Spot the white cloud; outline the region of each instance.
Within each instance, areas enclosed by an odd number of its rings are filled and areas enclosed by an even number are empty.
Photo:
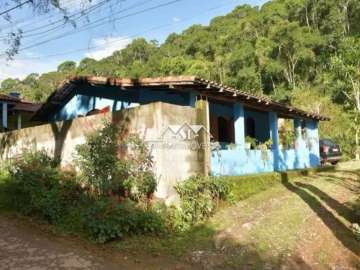
[[[181,21],[182,20],[178,17],[174,17],[172,18],[173,22],[175,22],[176,23]]]
[[[15,78],[23,79],[31,73],[39,73],[39,74],[53,70],[56,70],[59,61],[48,59],[47,60],[41,59],[21,59],[21,58],[8,61],[4,58],[0,58],[0,82],[5,79],[10,77]]]
[[[98,3],[100,1],[98,0],[90,0],[92,1],[86,0],[60,0],[60,7],[64,8],[68,11],[72,11],[89,8],[89,7],[94,5]]]
[[[91,43],[91,47],[96,47],[96,49],[92,50],[92,51],[85,54],[86,57],[95,58],[93,59],[99,60],[106,57],[111,55],[114,51],[121,50],[131,43],[131,39],[127,37],[123,37],[119,36],[121,37],[117,37],[97,38],[92,40]]]

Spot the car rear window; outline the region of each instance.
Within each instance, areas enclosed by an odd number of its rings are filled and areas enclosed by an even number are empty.
[[[337,147],[337,146],[333,141],[326,139],[325,140],[321,140],[321,143],[327,146],[332,147]]]

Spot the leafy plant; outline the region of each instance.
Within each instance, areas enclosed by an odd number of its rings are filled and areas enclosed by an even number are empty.
[[[250,144],[251,149],[255,149],[256,148],[257,142],[256,138],[250,137],[251,136],[246,136],[245,138],[245,142],[249,144]]]
[[[157,184],[156,177],[153,171],[153,160],[151,155],[145,143],[141,140],[137,134],[131,134],[125,142],[128,150],[126,158],[128,166],[127,165],[128,173],[128,178],[124,180],[124,185],[130,193],[130,196],[134,199],[138,201],[142,199],[150,198],[152,194],[156,191]]]
[[[65,214],[67,210],[73,203],[77,201],[81,194],[81,187],[76,183],[74,174],[67,172],[62,172],[56,167],[56,163],[53,159],[49,157],[45,151],[25,151],[21,159],[17,160],[10,165],[10,178],[7,184],[8,191],[12,196],[12,201],[15,208],[26,214],[34,214],[43,217],[51,223],[58,223]]]
[[[118,183],[117,178],[120,172],[126,172],[127,164],[120,164],[118,157],[118,141],[117,134],[120,132],[118,128],[110,123],[106,123],[105,127],[88,136],[85,144],[76,146],[77,155],[76,153],[76,163],[80,169],[82,176],[81,178],[84,184],[91,188],[93,192],[96,196],[107,196],[113,190],[118,189],[121,183]]]
[[[153,233],[161,233],[164,229],[163,222],[159,215],[150,209],[141,209],[133,202],[127,200],[119,204],[114,202],[109,198],[103,198],[99,200],[93,201],[84,214],[84,219],[85,229],[92,239],[99,243],[104,243],[119,238],[130,235]]]
[[[261,157],[263,162],[265,163],[269,161],[269,157],[268,150],[272,148],[273,143],[272,139],[270,139],[262,143],[257,146],[258,148],[261,152]]]
[[[280,133],[280,141],[282,145],[285,149],[290,149],[294,146],[295,140],[295,133],[294,131],[284,130]]]
[[[211,216],[219,205],[220,201],[226,201],[231,199],[231,191],[230,184],[221,178],[197,176],[193,176],[183,182],[178,183],[175,188],[180,197],[180,210],[174,210],[172,214],[174,219],[177,224],[178,229],[185,229],[194,224]]]
[[[81,178],[83,182],[96,197],[104,197],[112,195],[118,195],[124,197],[132,196],[130,197],[137,201],[148,198],[155,192],[157,184],[156,177],[152,170],[153,163],[151,155],[144,142],[135,134],[131,134],[122,143],[119,137],[121,133],[121,129],[117,126],[111,123],[106,123],[104,127],[88,137],[85,144],[77,146],[76,162],[81,172]]]

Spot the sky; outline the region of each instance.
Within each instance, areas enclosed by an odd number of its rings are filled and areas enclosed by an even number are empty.
[[[75,28],[71,22],[65,23],[63,19],[63,14],[56,9],[43,14],[34,13],[30,7],[25,6],[10,13],[11,22],[0,16],[0,81],[9,77],[22,79],[31,73],[42,73],[55,70],[59,64],[67,60],[72,60],[78,62],[85,57],[100,59],[111,55],[114,51],[124,49],[134,38],[143,37],[149,40],[156,40],[161,43],[165,41],[167,36],[173,32],[180,33],[193,24],[207,25],[213,17],[227,14],[238,5],[247,4],[260,7],[267,0],[106,0],[92,0],[91,3],[83,2],[88,0],[61,0],[61,6],[65,8],[68,16],[77,24]],[[23,32],[23,37],[21,41],[21,50],[14,60],[8,61],[4,53],[8,46],[6,39],[7,34],[20,28]],[[10,7],[0,6],[0,13]],[[84,16],[81,11],[88,11],[88,15]]]

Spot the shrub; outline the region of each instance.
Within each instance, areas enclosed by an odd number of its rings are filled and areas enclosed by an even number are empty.
[[[164,228],[162,220],[155,212],[150,209],[142,209],[128,199],[120,204],[115,204],[108,198],[102,198],[104,199],[97,200],[92,203],[84,214],[84,222],[86,230],[92,239],[99,243],[104,243],[111,240],[124,237],[124,236],[137,234],[158,233],[162,232]]]
[[[105,127],[96,132],[88,137],[86,143],[77,147],[76,161],[81,171],[83,183],[92,189],[94,194],[98,197],[104,197],[115,194],[125,197],[129,196],[134,200],[138,201],[148,197],[155,192],[157,183],[155,176],[152,170],[153,163],[152,158],[144,142],[136,135],[129,135],[127,139],[123,142],[120,149],[120,139],[121,129],[110,123],[106,123]],[[119,155],[126,151],[126,154],[120,159]]]
[[[232,191],[235,200],[242,200],[267,189],[280,183],[281,183],[281,175],[278,173],[266,173],[262,174],[255,175],[235,176],[227,176],[221,177],[223,181],[227,181],[231,186]]]
[[[184,229],[194,224],[211,216],[218,206],[220,201],[228,201],[231,197],[231,188],[227,181],[223,181],[223,178],[210,177],[194,176],[183,182],[177,184],[175,188],[180,197],[180,212],[174,210],[171,214],[174,221],[177,225],[173,225],[180,229]]]
[[[134,200],[139,201],[145,198],[149,197],[156,191],[157,183],[155,175],[152,170],[153,166],[153,161],[149,151],[143,140],[140,139],[138,135],[132,133],[125,142],[128,149],[126,159],[128,165],[128,178],[124,180],[124,185],[130,193],[130,195]]]
[[[76,148],[76,162],[80,169],[82,174],[82,179],[85,184],[92,188],[95,195],[98,196],[107,196],[111,190],[117,189],[119,184],[115,181],[120,172],[126,172],[127,168],[126,164],[120,164],[118,158],[118,140],[117,135],[119,131],[117,127],[109,123],[107,123],[104,128],[88,136],[85,144],[79,145]]]
[[[74,202],[76,202],[81,193],[80,187],[71,179],[73,175],[66,173],[62,173],[56,166],[56,162],[52,159],[43,151],[25,151],[21,159],[17,160],[10,165],[10,178],[6,184],[9,194],[12,194],[11,199],[14,207],[25,214],[39,215],[47,220],[51,223],[55,223],[59,222],[66,212],[66,209]]]

